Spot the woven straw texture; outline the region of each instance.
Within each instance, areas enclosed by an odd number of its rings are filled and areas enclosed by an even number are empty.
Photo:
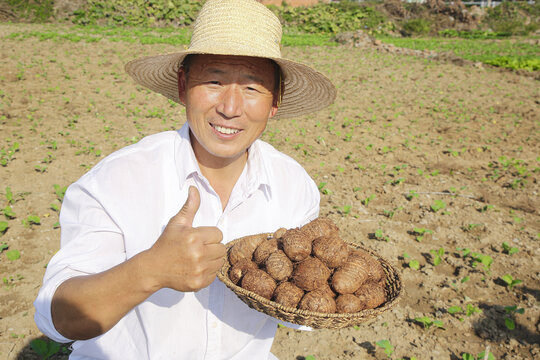
[[[383,258],[369,250],[364,248],[359,245],[348,242],[348,245],[353,248],[361,249],[369,253],[377,259],[383,267],[386,277],[386,282],[385,286],[386,294],[386,301],[378,307],[374,309],[368,309],[355,313],[348,314],[334,313],[321,313],[303,310],[285,306],[262,297],[250,291],[244,289],[231,282],[228,276],[229,269],[231,265],[227,259],[218,274],[218,278],[244,302],[252,308],[283,321],[315,328],[338,329],[357,325],[375,318],[379,315],[396,305],[400,298],[403,292],[401,278],[398,272]],[[258,234],[237,239],[227,244],[227,251],[237,243],[243,241],[256,241],[259,237],[265,239],[273,234]]]
[[[202,8],[195,22],[191,42],[188,48],[176,53],[149,56],[136,59],[126,64],[125,70],[138,83],[179,103],[177,72],[187,54],[210,54],[261,57],[273,60],[281,67],[284,84],[282,103],[274,119],[287,118],[304,115],[321,109],[332,103],[336,96],[336,89],[326,76],[307,66],[281,57],[280,45],[282,32],[281,24],[275,15],[263,5],[253,0],[208,0]]]

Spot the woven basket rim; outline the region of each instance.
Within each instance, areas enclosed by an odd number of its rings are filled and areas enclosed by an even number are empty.
[[[218,278],[244,302],[249,306],[276,318],[283,320],[285,314],[300,317],[306,321],[294,322],[300,325],[309,325],[316,328],[317,322],[322,321],[331,324],[325,324],[320,327],[329,328],[339,328],[356,324],[373,318],[395,306],[400,300],[403,294],[401,274],[385,259],[373,251],[353,242],[344,240],[349,246],[358,249],[365,251],[376,258],[381,264],[385,270],[386,280],[385,284],[386,288],[393,286],[397,289],[396,294],[388,294],[393,295],[377,308],[371,309],[367,309],[354,313],[325,313],[309,311],[286,306],[265,298],[253,292],[234,284],[228,277],[228,272],[231,265],[229,262],[228,257],[218,273]],[[260,234],[245,236],[234,240],[226,244],[227,252],[237,243],[246,240],[261,237],[265,239],[272,237],[272,233],[262,233]],[[343,323],[332,325],[332,321],[345,322]],[[387,272],[391,273],[391,278]],[[285,321],[291,322],[291,319]]]

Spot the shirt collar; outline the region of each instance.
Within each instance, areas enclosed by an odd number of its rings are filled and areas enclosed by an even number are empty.
[[[270,188],[272,176],[271,161],[264,156],[263,151],[264,143],[260,140],[256,140],[248,150],[248,157],[246,165],[242,174],[238,181],[242,191],[245,194],[250,194],[263,186],[266,194],[270,199],[271,195]],[[175,160],[179,182],[181,187],[190,176],[197,174],[201,179],[205,179],[201,171],[192,148],[189,133],[189,125],[187,121],[177,132],[179,136],[175,145]]]

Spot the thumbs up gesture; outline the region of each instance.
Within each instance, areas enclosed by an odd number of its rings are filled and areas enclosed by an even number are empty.
[[[193,220],[199,208],[200,202],[200,196],[196,187],[190,187],[186,202],[179,212],[171,218],[164,231],[149,251],[153,260],[152,273],[153,283],[156,289],[169,288],[184,292],[197,291],[211,284],[226,258],[226,247],[221,242],[223,235],[217,227],[192,227]]]

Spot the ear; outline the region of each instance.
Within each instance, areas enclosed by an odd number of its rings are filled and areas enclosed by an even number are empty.
[[[270,111],[269,116],[269,118],[271,118],[275,116],[278,110],[278,107],[274,104],[273,104]]]
[[[178,81],[178,92],[179,98],[181,103],[185,105],[186,96],[186,79],[184,70],[183,66],[181,66],[178,71],[177,77]]]

